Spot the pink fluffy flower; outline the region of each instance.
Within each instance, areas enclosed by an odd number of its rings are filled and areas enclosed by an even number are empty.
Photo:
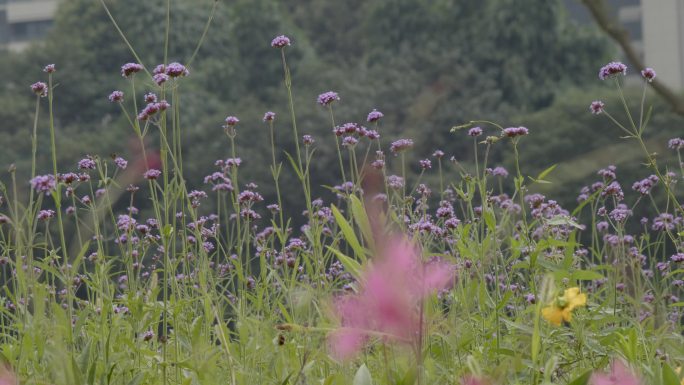
[[[642,385],[641,381],[622,361],[616,360],[611,364],[611,369],[610,373],[598,372],[593,373],[589,382],[590,385]]]
[[[448,286],[453,278],[453,266],[441,261],[423,262],[419,251],[407,239],[391,239],[375,263],[365,271],[361,279],[361,287],[359,293],[340,297],[335,301],[335,310],[342,326],[330,334],[328,338],[332,355],[337,359],[346,360],[354,357],[371,336],[381,337],[385,339],[408,344],[415,348],[421,340],[423,320],[421,320],[422,302],[425,297]]]

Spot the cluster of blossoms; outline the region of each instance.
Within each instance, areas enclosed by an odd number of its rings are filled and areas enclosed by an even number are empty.
[[[212,184],[212,191],[233,191],[234,189],[232,182],[229,176],[231,171],[231,169],[239,167],[242,162],[240,158],[229,158],[225,160],[216,160],[215,165],[221,170],[208,175],[204,179],[204,184]]]
[[[157,113],[161,111],[164,111],[170,107],[170,104],[165,100],[157,101],[157,96],[153,93],[149,93],[144,96],[145,101],[147,104],[138,115],[138,120],[145,121],[152,117]]]
[[[276,36],[271,42],[271,46],[274,48],[283,48],[291,45],[291,41],[288,36],[283,35],[279,35],[281,36]]]
[[[48,86],[46,83],[42,82],[37,82],[33,84],[30,87],[33,92],[40,97],[46,97],[48,94]]]
[[[371,140],[376,140],[380,138],[379,133],[375,130],[370,130],[365,127],[360,125],[356,123],[346,123],[336,127],[332,130],[337,137],[344,136],[342,143],[343,146],[351,148],[355,146],[358,142],[358,140],[355,136],[361,138],[365,137]]]
[[[655,175],[650,175],[650,176],[640,181],[636,181],[632,186],[633,190],[638,192],[643,195],[648,195],[653,187],[659,182],[659,178]]]
[[[374,123],[378,121],[385,116],[384,115],[384,114],[376,109],[374,109],[368,114],[367,118],[367,122],[372,123]]]
[[[336,101],[339,101],[340,99],[339,95],[336,92],[332,91],[328,91],[321,94],[317,97],[317,103],[323,106],[327,106],[331,104]]]
[[[601,68],[598,75],[599,79],[604,80],[608,78],[612,77],[616,75],[626,75],[627,71],[627,66],[620,62],[610,62]]]
[[[55,179],[54,175],[50,174],[42,175],[37,176],[30,180],[30,184],[35,191],[41,193],[49,194],[56,188],[56,184],[57,180]]]
[[[474,127],[469,129],[467,135],[473,137],[477,137],[483,134],[483,131],[481,127]]]
[[[121,76],[127,78],[143,70],[144,68],[141,64],[135,63],[125,63],[121,68]]]
[[[395,155],[399,153],[409,149],[413,147],[414,143],[412,139],[400,139],[391,143],[390,150]]]
[[[526,127],[519,126],[521,127],[509,127],[504,129],[503,132],[504,136],[512,138],[514,137],[528,135],[529,131]]]

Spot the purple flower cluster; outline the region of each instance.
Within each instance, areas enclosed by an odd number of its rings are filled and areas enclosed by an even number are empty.
[[[319,95],[317,98],[317,103],[323,106],[325,106],[329,105],[335,101],[339,101],[340,99],[339,95],[335,92],[333,91],[329,91]]]
[[[156,180],[162,174],[160,170],[154,169],[148,169],[143,175],[145,179],[152,180]]]
[[[276,114],[273,112],[269,111],[264,114],[263,119],[264,122],[272,122],[275,118]]]
[[[653,68],[647,67],[641,71],[642,76],[649,82],[652,82],[654,78],[655,80],[656,74],[656,73]]]
[[[109,101],[113,103],[116,102],[123,102],[124,98],[124,94],[122,91],[116,90],[115,89],[108,97]]]
[[[189,70],[183,65],[177,62],[174,62],[167,65],[165,73],[171,78],[184,77],[189,75]]]
[[[432,164],[430,160],[428,159],[424,159],[419,161],[419,166],[420,164],[421,169],[425,170],[430,169],[432,168]]]
[[[602,113],[603,111],[604,113],[604,108],[605,104],[601,101],[598,100],[594,101],[590,104],[590,110],[593,114],[597,115]]]
[[[41,175],[37,176],[30,180],[30,183],[32,187],[36,192],[48,194],[56,188],[56,180],[53,174],[47,174],[45,175]]]
[[[521,127],[509,127],[504,129],[503,132],[504,135],[511,138],[515,137],[520,136],[528,135],[529,131],[526,127],[525,127],[519,126]]]
[[[678,150],[684,149],[684,139],[680,138],[673,138],[668,141],[668,147],[675,150],[680,151]]]
[[[121,74],[122,76],[127,78],[143,70],[144,68],[143,66],[137,63],[125,63],[121,68]]]
[[[94,170],[96,167],[96,163],[94,159],[90,156],[87,157],[82,159],[78,162],[78,168],[82,170]]]
[[[228,116],[225,120],[225,126],[232,126],[230,127],[237,125],[237,122],[238,124],[240,120],[237,117],[233,116]]]
[[[367,121],[370,123],[376,122],[380,120],[380,119],[384,117],[384,114],[376,109],[374,109],[368,114],[367,118]]]
[[[310,135],[303,135],[302,138],[303,143],[305,146],[309,146],[313,144],[315,142],[314,138]]]
[[[481,127],[474,127],[468,130],[468,136],[475,137],[477,137],[483,134],[483,131]]]
[[[412,139],[399,139],[399,140],[392,142],[391,146],[390,147],[390,151],[394,154],[396,154],[411,148],[413,147],[414,143]]]
[[[46,97],[48,94],[48,87],[46,83],[42,82],[36,82],[30,86],[31,90],[37,95],[41,97]]]
[[[284,35],[279,35],[281,36],[276,36],[271,42],[271,46],[274,48],[282,48],[286,46],[290,46],[291,45],[291,41],[288,37]]]
[[[498,166],[492,169],[488,167],[485,171],[485,172],[494,176],[496,176],[504,178],[508,177],[509,173],[508,172],[504,167]]]
[[[391,175],[387,177],[387,184],[389,188],[394,189],[400,189],[404,187],[404,180],[402,177],[395,175]]]
[[[53,210],[41,210],[38,212],[37,219],[45,221],[55,216],[55,211]]]
[[[138,113],[137,119],[141,121],[145,121],[149,119],[159,112],[164,111],[170,107],[170,104],[166,100],[162,100],[157,103],[157,96],[153,93],[149,93],[144,96],[144,98],[147,104],[139,114]]]
[[[50,74],[56,72],[56,68],[55,64],[47,64],[43,69],[44,72]]]
[[[128,163],[124,158],[120,157],[116,157],[114,160],[115,165],[121,169],[126,169]]]
[[[636,181],[632,186],[633,190],[638,192],[643,195],[648,195],[653,187],[658,183],[659,179],[656,175],[652,175],[640,181]]]
[[[610,77],[621,74],[626,75],[627,70],[627,66],[620,62],[610,62],[601,68],[598,75],[600,80],[604,80]]]

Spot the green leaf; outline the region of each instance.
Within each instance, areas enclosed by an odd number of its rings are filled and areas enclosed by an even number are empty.
[[[584,373],[578,377],[567,384],[568,385],[584,385],[588,384],[588,382],[591,376],[593,370],[589,370]]]
[[[341,213],[336,206],[332,205],[331,207],[335,218],[337,223],[341,230],[347,243],[351,246],[355,253],[357,257],[363,261],[367,260],[366,259],[365,252],[358,240],[351,226]]]
[[[665,385],[680,385],[681,383],[679,377],[673,369],[666,363],[664,363],[663,366],[661,374],[662,376],[662,384]]]
[[[354,195],[350,196],[351,204],[351,208],[354,220],[361,231],[364,238],[372,250],[374,248],[374,241],[371,227],[369,219],[365,210],[363,204],[359,198]]]
[[[604,276],[594,271],[586,270],[577,270],[573,272],[571,276],[571,280],[575,280],[588,281],[602,279],[603,277]]]
[[[372,380],[371,375],[368,369],[365,364],[362,364],[357,371],[354,377],[353,384],[354,385],[372,385]]]
[[[345,270],[351,274],[356,280],[360,279],[362,270],[361,264],[357,261],[345,255],[338,250],[330,246],[327,246],[328,249],[336,255],[338,259],[342,264],[345,268]]]
[[[574,227],[582,230],[582,226],[570,218],[566,216],[559,215],[554,217],[547,220],[547,224],[555,226],[566,225]]]
[[[556,168],[558,164],[554,164],[540,173],[537,177],[536,180],[538,181],[542,180],[547,176]]]

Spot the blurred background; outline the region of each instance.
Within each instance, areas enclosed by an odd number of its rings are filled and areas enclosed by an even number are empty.
[[[525,125],[532,133],[521,141],[522,173],[533,176],[553,164],[559,164],[543,192],[571,207],[581,187],[597,179],[596,170],[615,163],[624,189],[650,174],[635,143],[618,139],[622,133],[604,117],[591,115],[588,106],[595,99],[605,100],[607,109],[620,119],[626,119],[611,82],[598,81],[598,69],[609,60],[626,60],[620,48],[599,28],[583,3],[578,0],[220,0],[172,0],[169,61],[188,62],[210,17],[214,14],[207,37],[181,86],[182,117],[188,182],[201,188],[202,178],[212,172],[214,160],[229,157],[229,147],[221,126],[228,114],[240,117],[237,140],[244,163],[241,182],[256,181],[268,204],[273,202],[268,128],[261,120],[265,111],[276,112],[277,145],[292,153],[293,145],[279,51],[269,46],[275,35],[287,34],[294,43],[286,50],[292,74],[300,134],[311,134],[317,140],[313,176],[317,194],[327,200],[335,196],[325,187],[340,184],[333,136],[327,110],[315,104],[317,94],[330,90],[338,91],[341,101],[335,105],[336,122],[362,122],[374,107],[386,114],[379,127],[383,145],[403,137],[413,138],[417,146],[409,153],[412,172],[419,173],[418,159],[428,158],[437,148],[445,152],[445,176],[454,180],[460,170],[447,160],[452,156],[467,170],[473,167],[473,144],[463,131],[449,133],[450,127],[472,120],[487,119],[505,126]],[[56,63],[55,113],[62,171],[75,170],[77,160],[88,154],[106,157],[115,152],[133,160],[138,154],[132,143],[133,131],[118,107],[106,99],[113,89],[127,91],[126,104],[132,108],[129,84],[120,76],[120,65],[134,59],[98,0],[0,0],[0,162],[4,181],[8,181],[7,165],[17,164],[20,180],[28,180],[31,129],[36,101],[28,86],[47,77],[41,70],[48,63]],[[641,61],[658,71],[658,78],[679,96],[684,88],[684,6],[681,0],[606,0],[606,15],[624,28]],[[163,61],[166,0],[105,0],[112,14],[148,69]],[[683,134],[683,119],[649,90],[647,104],[653,104],[653,114],[647,136],[650,148],[661,154],[661,161],[677,168],[676,155],[666,148],[667,139]],[[292,172],[287,171],[282,182],[286,209],[301,210],[300,190]],[[39,173],[50,171],[46,113],[39,120]],[[504,143],[495,145],[488,164],[512,168],[512,148]],[[638,109],[643,84],[637,71],[630,66],[626,92]],[[423,179],[438,188],[435,169]],[[486,134],[498,135],[494,128],[484,126]],[[158,143],[151,137],[150,149]]]

